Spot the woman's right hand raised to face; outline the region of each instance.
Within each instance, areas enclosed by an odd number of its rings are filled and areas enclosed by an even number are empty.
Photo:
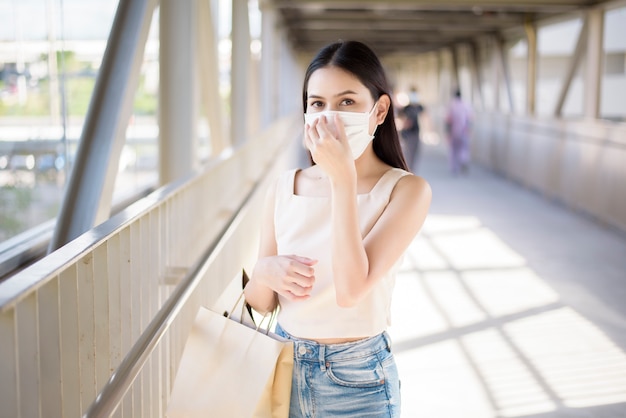
[[[304,141],[305,145],[310,152],[314,162],[328,175],[331,180],[351,178],[355,178],[356,174],[354,162],[347,137],[345,131],[344,125],[339,116],[335,115],[329,121],[326,116],[322,116],[312,122],[311,125],[305,125],[305,132]]]
[[[277,255],[260,258],[254,268],[254,275],[260,283],[270,288],[280,295],[292,301],[308,299],[315,281],[315,270],[313,266],[317,263],[317,260],[295,255]]]

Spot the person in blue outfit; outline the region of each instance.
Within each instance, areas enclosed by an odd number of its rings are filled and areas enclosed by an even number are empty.
[[[292,169],[279,176],[267,195],[264,211],[258,260],[245,291],[246,300],[257,312],[266,313],[279,307],[276,333],[294,341],[294,364],[290,410],[290,417],[400,417],[400,382],[387,329],[390,323],[390,307],[396,271],[402,255],[423,225],[431,202],[431,188],[425,180],[408,172],[402,153],[395,123],[388,82],[379,59],[367,45],[355,41],[332,43],[320,50],[306,70],[303,89],[304,124],[304,142],[314,164],[304,169]]]

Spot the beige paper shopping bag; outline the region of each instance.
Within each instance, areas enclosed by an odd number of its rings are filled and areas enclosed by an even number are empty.
[[[264,330],[252,328],[205,308],[200,308],[184,350],[178,370],[167,411],[168,418],[223,417],[243,418],[254,417],[287,417],[291,388],[291,376],[293,364],[293,347],[292,343]]]
[[[261,398],[253,415],[254,418],[264,418],[268,417],[275,418],[285,418],[289,416],[290,400],[292,382],[293,364],[293,343],[287,343],[283,348],[277,360],[274,374],[265,387]]]

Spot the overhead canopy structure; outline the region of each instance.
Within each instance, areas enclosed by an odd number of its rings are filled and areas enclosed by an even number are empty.
[[[278,10],[292,46],[297,50],[307,53],[314,52],[327,43],[342,39],[356,39],[366,42],[381,56],[397,52],[418,53],[436,50],[460,43],[469,42],[483,36],[498,34],[505,39],[518,39],[524,36],[524,24],[543,21],[595,7],[608,2],[595,0],[493,0],[489,1],[447,0],[428,1],[416,0],[265,0],[273,9]]]

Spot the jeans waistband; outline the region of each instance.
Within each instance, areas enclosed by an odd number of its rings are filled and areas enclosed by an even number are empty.
[[[391,351],[391,339],[386,331],[375,336],[352,342],[333,344],[321,344],[315,341],[302,339],[293,336],[288,333],[278,324],[276,326],[276,334],[280,335],[294,342],[294,358],[304,361],[319,361],[323,363],[326,361],[335,361],[348,360],[371,356],[383,350]]]

